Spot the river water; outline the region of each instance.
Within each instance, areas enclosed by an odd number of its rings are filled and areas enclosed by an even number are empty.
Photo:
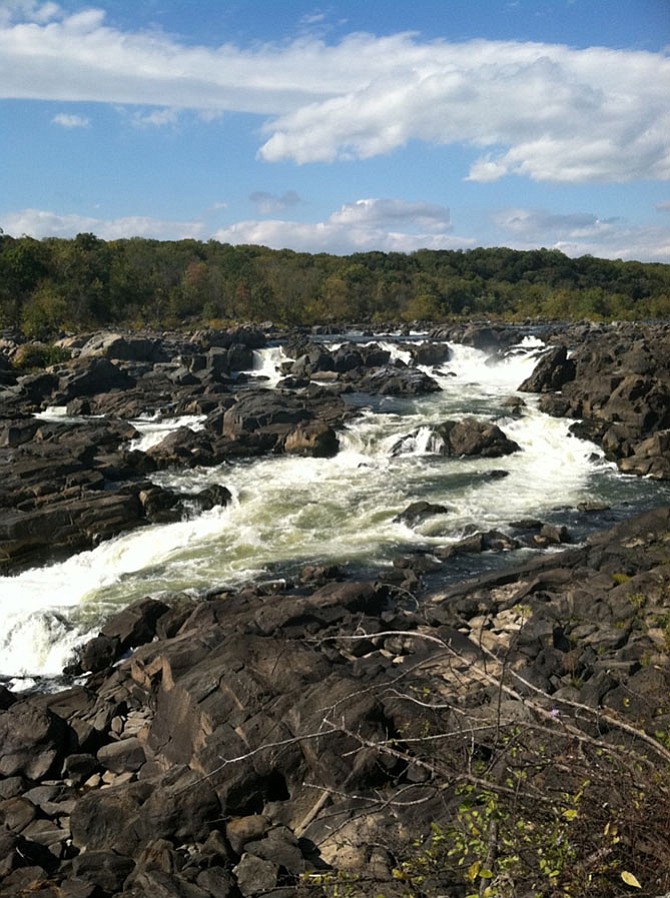
[[[443,391],[415,399],[350,397],[361,411],[340,435],[340,452],[331,460],[275,456],[211,468],[156,474],[156,482],[190,494],[218,482],[233,493],[233,502],[175,523],[136,530],[59,563],[0,579],[0,676],[20,689],[32,685],[34,678],[58,676],[78,645],[95,632],[108,614],[142,597],[188,591],[197,594],[239,584],[250,579],[292,576],[305,564],[338,562],[354,571],[384,567],[402,552],[446,545],[461,538],[471,528],[509,530],[510,523],[527,517],[567,524],[577,540],[594,528],[668,499],[668,489],[656,482],[621,476],[596,447],[569,434],[569,422],[541,414],[535,397],[515,390],[532,371],[542,344],[530,337],[494,364],[482,351],[455,344],[450,362],[428,372],[439,381]],[[430,451],[429,426],[468,415],[495,421],[523,450],[500,459],[447,459]],[[444,505],[450,510],[412,527],[393,519],[411,503],[420,499]],[[148,419],[134,423],[143,433],[139,448],[155,443],[180,422],[199,427],[197,418],[179,422]],[[263,376],[270,387],[278,381],[282,350],[278,347],[257,352],[255,374]],[[470,557],[453,566],[452,576],[475,572],[490,563],[489,556]],[[503,404],[512,395],[521,395],[527,405],[518,416]],[[607,505],[609,510],[600,516],[576,511],[582,505]],[[394,355],[409,359],[406,347],[398,343],[388,343]],[[490,474],[502,469],[508,473],[503,479]]]

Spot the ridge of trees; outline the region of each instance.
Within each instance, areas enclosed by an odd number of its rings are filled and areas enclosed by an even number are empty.
[[[520,251],[503,247],[462,250],[420,250],[410,253],[372,251],[345,256],[307,253],[189,239],[173,241],[133,238],[105,241],[88,232],[71,239],[0,236],[0,328],[19,327],[29,337],[47,338],[63,331],[112,326],[174,326],[185,321],[197,323],[245,320],[291,325],[352,321],[439,321],[461,316],[484,315],[513,320],[528,318],[621,320],[670,317],[670,264],[609,261],[587,255],[575,259],[551,249]]]

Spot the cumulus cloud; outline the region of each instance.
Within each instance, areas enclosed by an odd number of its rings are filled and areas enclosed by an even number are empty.
[[[559,214],[540,209],[518,208],[509,208],[495,212],[492,216],[493,222],[507,233],[531,240],[549,236],[553,240],[564,238],[575,238],[594,233],[596,229],[614,224],[613,220],[604,223],[591,213],[581,213]]]
[[[9,23],[14,19],[20,19],[25,21],[41,23],[47,22],[61,15],[61,8],[56,2],[36,2],[36,0],[4,0],[0,8],[0,25]]]
[[[662,212],[670,212],[670,199],[669,201],[665,201],[655,204],[655,210]]]
[[[265,215],[270,215],[298,205],[302,202],[300,197],[295,190],[290,190],[279,196],[268,192],[260,191],[255,191],[250,195],[250,199],[256,206],[260,214]]]
[[[343,206],[324,221],[309,223],[278,219],[241,221],[219,230],[212,236],[222,242],[262,244],[276,249],[287,248],[307,252],[327,252],[341,254],[372,250],[410,252],[421,248],[440,249],[463,248],[475,245],[475,240],[450,235],[449,211],[443,207],[426,203],[415,203],[389,199],[363,199]]]
[[[343,205],[322,221],[304,222],[279,217],[234,222],[212,233],[207,223],[210,211],[226,209],[226,203],[216,203],[198,220],[172,221],[140,216],[131,216],[109,220],[79,215],[63,215],[52,211],[28,209],[5,215],[0,222],[5,232],[14,236],[29,235],[36,237],[71,237],[80,232],[91,232],[106,240],[135,236],[169,240],[210,238],[233,244],[260,244],[276,249],[289,248],[296,251],[347,254],[361,251],[411,252],[421,249],[466,249],[482,245],[505,245],[524,250],[543,246],[558,249],[570,256],[589,254],[603,258],[665,262],[670,256],[670,227],[636,226],[617,218],[603,219],[592,213],[560,214],[541,209],[512,208],[500,211],[493,216],[496,232],[486,240],[453,233],[448,210],[438,205],[389,199],[362,199]]]
[[[591,213],[556,214],[542,209],[511,208],[499,211],[492,216],[494,223],[499,229],[504,243],[518,249],[533,249],[541,246],[558,249],[570,256],[590,254],[602,258],[651,261],[666,261],[670,256],[670,227],[634,226],[619,218],[601,218]]]
[[[73,114],[59,113],[52,118],[52,123],[68,129],[89,128],[91,123],[89,117]]]
[[[473,181],[492,181],[511,174],[538,180],[569,183],[670,178],[670,59],[662,53],[597,48],[577,49],[551,44],[476,40],[471,42],[425,41],[410,33],[382,36],[351,34],[332,46],[313,35],[302,35],[292,42],[243,48],[228,43],[217,47],[187,46],[160,32],[124,32],[106,25],[104,11],[92,8],[67,16],[54,5],[12,1],[12,17],[0,18],[0,97],[99,102],[196,110],[211,114],[230,110],[263,115],[266,120],[259,155],[264,161],[322,162],[387,154],[413,139],[440,145],[469,144],[477,155],[466,175]]]
[[[110,240],[136,236],[157,239],[174,240],[186,238],[201,239],[205,237],[204,225],[198,221],[168,221],[140,216],[133,216],[110,220],[99,219],[75,214],[61,215],[51,211],[32,209],[26,209],[3,216],[2,225],[5,232],[16,237],[27,235],[37,238],[53,237],[70,238],[78,233],[87,232],[95,233],[100,238]]]
[[[131,118],[132,122],[135,126],[140,128],[147,127],[159,127],[172,126],[177,124],[179,119],[179,111],[172,108],[157,108],[149,111],[134,111]]]

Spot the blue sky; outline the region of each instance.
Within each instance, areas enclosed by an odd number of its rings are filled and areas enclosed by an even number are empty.
[[[523,249],[545,246],[580,255],[670,262],[670,0],[379,0],[314,3],[297,0],[106,0],[88,5],[78,1],[0,0],[0,227],[12,235],[69,236],[89,230],[106,239],[136,235],[168,240],[188,237],[339,253],[505,245]]]

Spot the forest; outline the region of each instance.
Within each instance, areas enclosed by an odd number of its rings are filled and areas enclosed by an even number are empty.
[[[88,232],[71,239],[0,236],[0,329],[20,329],[28,338],[48,340],[65,333],[104,327],[193,327],[239,321],[271,322],[279,326],[366,322],[374,325],[415,321],[436,322],[459,317],[485,316],[505,320],[546,319],[637,320],[670,317],[670,265],[587,257],[571,258],[554,249],[520,251],[502,247],[465,250],[420,250],[409,254],[377,251],[340,256],[191,240],[167,241],[139,238],[105,241]]]

